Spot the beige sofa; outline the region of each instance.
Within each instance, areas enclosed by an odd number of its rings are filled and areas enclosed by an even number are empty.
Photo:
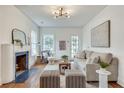
[[[83,73],[86,77],[86,80],[89,81],[98,81],[98,74],[96,72],[97,69],[100,69],[99,61],[103,61],[108,63],[110,64],[106,69],[112,73],[109,77],[108,75],[108,80],[111,81],[117,81],[118,75],[118,59],[114,57],[113,57],[111,53],[100,53],[92,51],[88,51],[87,50],[83,51],[83,52],[82,56],[75,57],[74,60],[74,64],[77,69],[83,72]],[[99,57],[99,59],[98,63],[91,63],[87,61],[89,60],[90,62],[89,58],[90,59],[94,57]],[[85,58],[84,56],[85,53]]]

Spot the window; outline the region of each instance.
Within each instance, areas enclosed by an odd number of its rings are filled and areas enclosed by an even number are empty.
[[[43,50],[47,50],[51,52],[52,53],[54,53],[54,35],[43,35]]]
[[[34,31],[32,31],[31,34],[31,54],[32,56],[36,56],[37,52],[37,33]]]
[[[79,48],[79,39],[77,35],[73,35],[72,37],[71,35],[71,57],[73,58],[76,53],[78,52]]]

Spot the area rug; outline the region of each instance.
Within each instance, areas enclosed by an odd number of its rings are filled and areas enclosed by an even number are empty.
[[[59,63],[54,63],[56,64],[47,64],[47,66],[43,69],[46,70],[59,70]],[[86,88],[98,88],[99,86],[99,82],[88,82],[90,83],[86,83]],[[62,88],[66,88],[65,83],[65,75],[60,75],[60,87]],[[77,69],[75,68],[73,63],[71,63],[71,69],[74,69],[72,70]],[[111,88],[113,87],[109,84],[108,87]]]
[[[90,83],[86,83],[86,88],[99,88],[99,82],[88,82]],[[64,75],[60,75],[60,87],[62,88],[66,88],[65,83],[65,76]],[[109,84],[108,87],[111,88],[113,87]]]

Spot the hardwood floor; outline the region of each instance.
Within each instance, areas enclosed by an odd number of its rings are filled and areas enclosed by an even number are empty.
[[[0,85],[0,88],[39,88],[40,84],[39,83],[40,78],[39,80],[41,74],[43,70],[46,65],[47,64],[35,64],[32,68],[31,67],[31,72],[29,76],[28,80],[27,80],[23,83],[14,83],[14,82],[2,85],[1,87]],[[110,85],[114,88],[124,88],[122,87],[118,84],[115,82],[109,82]],[[36,69],[34,70],[32,70],[32,69]]]
[[[0,87],[1,88],[30,88],[33,87],[31,88],[35,87],[38,88],[39,87],[38,83],[35,82],[39,82],[37,81],[41,79],[39,79],[41,74],[43,70],[46,65],[47,64],[34,64],[36,65],[32,66],[31,71],[30,69],[29,77],[25,82],[21,83],[17,83],[13,82],[6,84],[5,84],[1,86]],[[35,69],[35,70],[34,71],[34,69]]]
[[[124,88],[115,82],[109,82],[110,85],[114,88]]]

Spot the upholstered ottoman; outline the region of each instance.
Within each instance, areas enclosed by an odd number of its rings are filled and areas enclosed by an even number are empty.
[[[66,88],[85,88],[86,86],[86,82],[85,77],[81,71],[77,70],[66,70],[65,74],[66,78]]]
[[[40,81],[40,88],[59,88],[60,86],[60,78],[59,71],[55,70],[46,70],[41,74]]]

